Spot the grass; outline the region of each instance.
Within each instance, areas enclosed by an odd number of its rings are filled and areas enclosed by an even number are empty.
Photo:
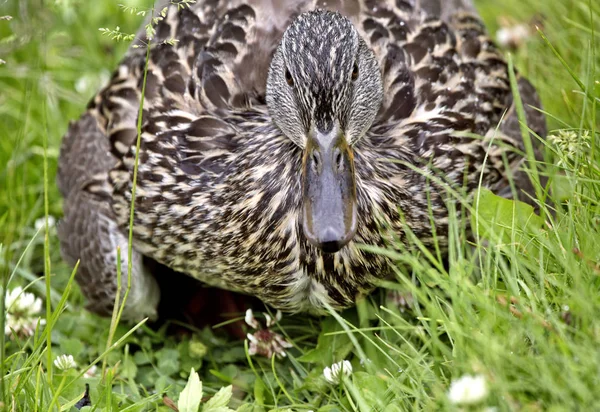
[[[167,398],[177,400],[193,367],[199,374],[205,398],[232,384],[234,389],[229,408],[246,411],[291,410],[349,411],[452,410],[599,410],[597,390],[600,385],[600,195],[600,140],[598,134],[600,94],[600,57],[598,53],[600,5],[592,0],[483,0],[476,2],[492,34],[498,27],[497,16],[508,16],[522,22],[541,15],[540,31],[531,35],[513,54],[514,65],[538,87],[554,138],[548,140],[549,164],[539,170],[552,178],[556,211],[540,219],[522,204],[499,200],[483,190],[473,206],[477,240],[473,245],[464,241],[464,222],[453,222],[448,267],[414,238],[413,247],[382,251],[398,261],[397,280],[384,282],[380,291],[358,302],[357,307],[326,318],[285,317],[276,330],[295,344],[287,359],[249,357],[246,343],[225,338],[218,330],[204,329],[184,338],[173,338],[142,324],[128,325],[97,317],[83,310],[84,301],[73,281],[73,270],[61,261],[55,229],[40,227],[40,219],[61,217],[61,200],[54,182],[60,140],[70,120],[76,119],[128,47],[105,36],[97,29],[119,27],[123,33],[135,33],[143,18],[120,10],[116,1],[95,2],[26,0],[0,3],[0,16],[9,15],[13,20],[0,20],[0,81],[0,232],[0,271],[4,291],[20,285],[46,300],[46,324],[27,339],[0,338],[0,410],[31,411],[72,410],[89,383],[93,410],[169,410]],[[450,403],[447,393],[451,382],[466,374],[484,376],[490,394],[478,405],[459,407]],[[330,385],[323,379],[323,368],[343,359],[351,360],[354,372],[342,385]],[[60,354],[72,354],[78,366],[61,372],[52,362]],[[84,375],[91,364],[106,365],[93,376]],[[127,5],[144,6],[142,0],[134,0]],[[188,393],[199,393],[197,382]]]

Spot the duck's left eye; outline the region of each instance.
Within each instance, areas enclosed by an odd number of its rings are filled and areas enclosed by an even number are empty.
[[[352,81],[354,81],[358,79],[359,73],[359,68],[357,63],[354,63],[353,70],[351,75]]]
[[[286,69],[285,73],[285,77],[286,81],[287,82],[289,86],[293,86],[294,84],[293,78],[289,70],[290,69]]]

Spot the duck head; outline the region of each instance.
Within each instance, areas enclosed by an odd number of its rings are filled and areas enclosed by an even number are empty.
[[[349,20],[338,13],[320,10],[300,14],[286,30],[271,62],[267,83],[267,102],[272,119],[284,134],[303,150],[302,165],[302,218],[304,235],[309,242],[325,252],[337,252],[353,239],[358,225],[355,170],[354,166],[353,145],[363,137],[370,128],[381,105],[383,94],[380,68],[373,53]]]

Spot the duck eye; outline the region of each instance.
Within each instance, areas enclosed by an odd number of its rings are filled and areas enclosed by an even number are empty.
[[[352,81],[358,80],[357,79],[359,75],[359,68],[357,63],[354,63],[353,70],[351,75]]]
[[[294,85],[294,81],[290,72],[289,69],[286,69],[285,74],[285,79],[289,86],[293,86]]]

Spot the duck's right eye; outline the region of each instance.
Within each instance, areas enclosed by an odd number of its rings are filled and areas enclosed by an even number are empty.
[[[289,69],[286,69],[285,73],[285,77],[286,81],[290,87],[294,85],[294,81],[290,72]]]
[[[352,81],[356,81],[358,79],[359,73],[359,68],[357,63],[354,63],[353,70],[351,76]]]

